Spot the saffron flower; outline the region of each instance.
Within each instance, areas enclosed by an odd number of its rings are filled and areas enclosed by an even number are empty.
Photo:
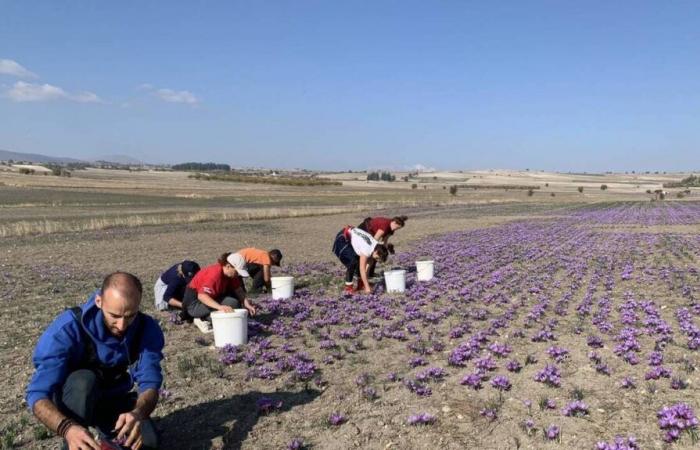
[[[329,417],[328,421],[330,425],[337,426],[338,426],[344,423],[347,419],[343,414],[339,413],[332,413]]]
[[[410,425],[428,425],[433,424],[436,420],[436,416],[426,413],[417,413],[419,414],[412,415],[408,417],[407,422]]]

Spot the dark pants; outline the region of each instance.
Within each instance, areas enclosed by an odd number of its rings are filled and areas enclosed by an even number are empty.
[[[116,424],[117,419],[120,414],[131,411],[136,403],[137,395],[134,391],[125,395],[113,397],[104,397],[96,373],[88,369],[83,369],[72,372],[68,377],[60,394],[54,397],[54,402],[62,413],[77,421],[83,426],[94,426],[109,439],[115,439],[117,434],[112,432]],[[158,436],[151,420],[147,419],[141,422],[141,431],[143,442],[143,448],[150,448],[154,449],[158,447]],[[67,445],[64,441],[64,449]]]
[[[252,291],[259,291],[265,286],[263,265],[255,263],[247,263],[246,268],[252,280]]]
[[[197,292],[193,289],[187,287],[183,300],[183,305],[186,310],[187,314],[193,318],[197,318],[206,320],[210,320],[210,314],[215,309],[211,309],[197,298]],[[220,301],[216,299],[220,304],[229,306],[235,309],[241,307],[241,303],[236,297],[227,296]]]
[[[359,257],[355,252],[349,240],[345,236],[342,230],[337,234],[332,250],[346,268],[345,283],[350,285],[353,281],[354,276],[359,276]]]

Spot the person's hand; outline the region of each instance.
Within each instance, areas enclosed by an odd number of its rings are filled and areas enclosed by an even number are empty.
[[[230,306],[225,305],[221,305],[219,309],[220,312],[233,312],[233,308]]]
[[[371,294],[372,292],[372,290],[370,286],[365,286],[363,290],[364,293],[367,294]]]
[[[79,425],[76,424],[69,427],[65,434],[65,439],[68,446],[69,450],[100,450],[100,445],[95,440],[90,432],[86,429]]]
[[[143,443],[141,433],[141,416],[134,411],[120,414],[116,422],[115,431],[118,432],[117,437],[117,441],[124,441],[123,445],[134,450],[140,449]]]
[[[255,316],[256,314],[256,308],[254,304],[253,304],[246,298],[244,301],[244,306],[248,311],[251,316]]]

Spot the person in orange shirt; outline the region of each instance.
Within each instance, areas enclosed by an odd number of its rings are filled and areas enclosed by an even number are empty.
[[[281,250],[275,249],[267,251],[255,248],[245,248],[236,252],[242,256],[246,263],[246,270],[249,274],[252,280],[252,292],[260,291],[264,287],[267,292],[271,292],[271,266],[280,266],[282,255]]]

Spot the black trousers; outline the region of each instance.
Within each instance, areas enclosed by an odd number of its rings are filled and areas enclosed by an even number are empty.
[[[213,310],[203,303],[197,298],[197,293],[195,290],[188,287],[183,298],[183,310],[186,311],[187,315],[193,318],[198,318],[204,320],[210,320],[210,315]],[[227,296],[220,300],[214,299],[223,305],[229,306],[235,309],[241,307],[241,301],[235,297]]]
[[[252,281],[252,291],[259,291],[265,286],[264,275],[264,266],[260,264],[254,263],[246,263],[246,269],[248,272]]]
[[[120,414],[131,411],[135,407],[137,395],[134,391],[124,395],[113,397],[104,397],[97,375],[94,371],[87,369],[82,369],[73,372],[69,375],[60,393],[54,397],[54,402],[61,412],[75,420],[83,426],[92,426],[96,428],[108,439],[115,439],[117,434],[112,431]],[[141,431],[143,442],[143,448],[150,449],[158,449],[158,436],[151,419],[146,419],[141,424]],[[64,440],[64,449],[68,448]]]
[[[359,257],[355,252],[349,240],[344,235],[342,229],[337,235],[333,245],[332,251],[346,268],[345,283],[350,285],[353,281],[354,276],[359,276]]]

